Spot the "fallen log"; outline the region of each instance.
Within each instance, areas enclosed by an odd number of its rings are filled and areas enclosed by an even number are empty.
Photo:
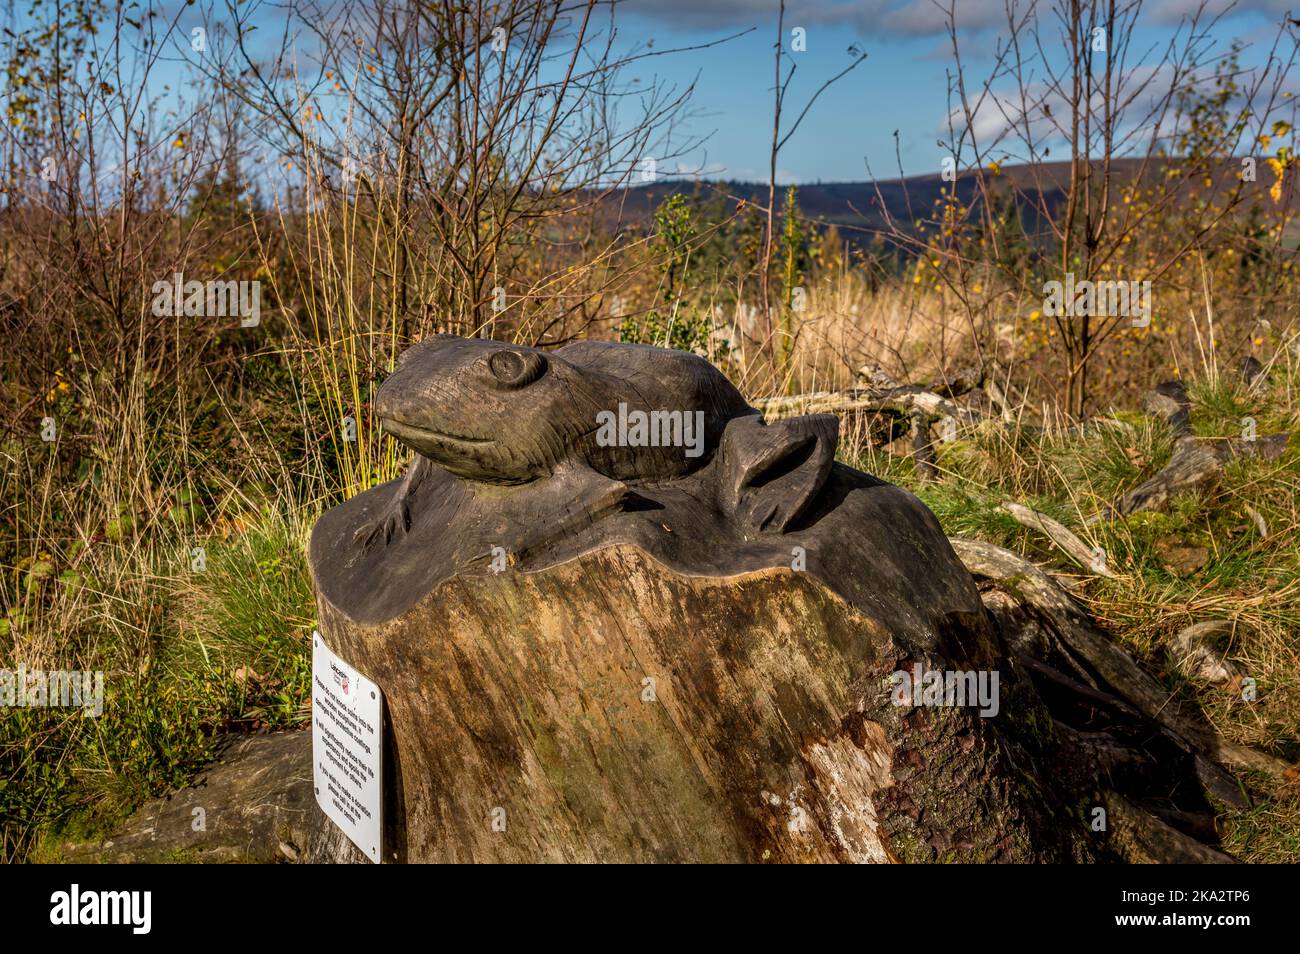
[[[1153,477],[1123,495],[1115,508],[1120,515],[1163,508],[1175,495],[1200,489],[1214,481],[1220,474],[1225,463],[1233,459],[1254,457],[1274,461],[1286,451],[1291,435],[1287,432],[1251,440],[1236,438],[1203,438],[1184,436],[1176,441],[1168,463]]]
[[[918,411],[935,418],[950,416],[961,423],[970,424],[980,420],[978,412],[919,386],[900,386],[887,388],[857,388],[834,392],[814,392],[798,395],[773,397],[756,400],[754,405],[769,422],[808,414],[829,413],[842,417],[858,415],[885,414],[906,418]]]
[[[1209,847],[1175,828],[1154,814],[1138,807],[1117,793],[1111,792],[1106,794],[1107,826],[1110,844],[1131,864],[1238,864],[1237,860],[1226,854]]]
[[[1114,579],[1115,575],[1106,565],[1104,555],[1099,557],[1096,551],[1088,547],[1071,531],[1053,518],[1018,503],[1006,501],[1000,507],[1022,525],[1046,535],[1055,545],[1080,566],[1092,573]]]
[[[1212,845],[1219,840],[1214,818],[1222,805],[1243,808],[1249,803],[1231,775],[1199,754],[1186,740],[1157,723],[1125,699],[1057,634],[1058,624],[1031,603],[1021,601],[999,583],[986,582],[981,594],[1001,634],[1051,713],[1052,734],[1057,744],[1053,776],[1057,784],[1078,791],[1092,790],[1092,801],[1085,799],[1086,812],[1115,854],[1127,861],[1231,860],[1208,847],[1194,844],[1198,839]],[[1114,799],[1122,797],[1131,808],[1119,833],[1107,814]],[[1214,854],[1197,856],[1200,847]]]
[[[977,364],[966,364],[943,369],[930,386],[934,392],[946,398],[958,398],[980,387],[985,381],[987,370],[985,366]]]
[[[1292,768],[1288,763],[1253,749],[1228,742],[1171,693],[1165,690],[1093,623],[1085,610],[1039,567],[1006,549],[981,541],[949,537],[956,553],[973,575],[993,580],[1044,615],[1051,623],[1054,634],[1119,696],[1147,717],[1189,743],[1195,751],[1221,765],[1239,770],[1254,770],[1280,778]]]
[[[1194,437],[1191,432],[1191,402],[1183,384],[1177,380],[1161,384],[1143,397],[1143,410],[1163,421],[1174,431],[1176,438],[1168,463],[1152,477],[1123,495],[1112,511],[1121,515],[1161,509],[1176,495],[1201,489],[1212,483],[1221,474],[1224,464],[1235,458],[1256,457],[1273,461],[1285,453],[1291,434],[1283,433],[1257,438],[1222,438]],[[1243,364],[1242,376],[1249,383],[1254,383],[1262,372]],[[1090,525],[1108,516],[1110,512],[1105,510],[1086,521]]]
[[[1181,437],[1175,444],[1168,463],[1154,476],[1122,496],[1116,508],[1119,514],[1126,515],[1140,511],[1160,509],[1175,495],[1198,488],[1215,478],[1222,469],[1219,460],[1211,448],[1193,437]]]
[[[316,810],[312,789],[311,732],[296,731],[234,738],[190,786],[168,797],[149,801],[126,819],[108,839],[50,846],[47,860],[80,864],[93,863],[147,864],[162,863],[269,863],[297,861],[314,833],[313,816]]]
[[[936,421],[971,424],[983,418],[979,411],[958,404],[947,397],[918,386],[894,386],[875,388],[858,388],[837,392],[822,392],[762,399],[754,403],[766,420],[775,421],[807,414],[833,414],[848,424],[856,420],[868,422],[871,444],[882,447],[910,433],[913,462],[919,480],[928,481],[937,478],[931,430]],[[966,369],[943,381],[941,387],[948,395],[957,396],[979,385],[974,370]]]

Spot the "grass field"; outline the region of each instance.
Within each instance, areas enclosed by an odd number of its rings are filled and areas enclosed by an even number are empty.
[[[222,480],[220,466],[171,487],[151,486],[154,510],[107,506],[88,512],[70,510],[70,492],[50,489],[42,511],[53,525],[72,524],[71,542],[18,561],[6,576],[10,588],[2,644],[30,668],[103,669],[109,686],[104,715],[96,720],[54,710],[12,710],[1,723],[5,857],[41,856],[55,842],[103,830],[144,799],[183,784],[204,764],[220,734],[299,726],[309,715],[309,638],[316,615],[303,552],[311,523],[331,497],[315,492],[321,482],[296,479],[293,460],[283,459],[241,487]],[[1293,447],[1277,461],[1247,460],[1232,464],[1212,490],[1179,498],[1168,510],[1087,524],[1085,519],[1158,470],[1167,460],[1174,437],[1164,425],[1130,408],[1113,408],[1086,427],[973,425],[938,447],[939,479],[920,483],[910,460],[850,439],[841,443],[841,460],[913,489],[932,509],[950,535],[985,539],[1015,549],[1061,573],[1088,608],[1164,685],[1192,698],[1225,737],[1292,760],[1300,757],[1300,451]],[[1296,363],[1283,351],[1254,390],[1209,367],[1190,380],[1195,432],[1208,437],[1237,437],[1243,417],[1254,417],[1260,435],[1297,428]],[[1300,799],[1295,787],[1256,778],[1257,807],[1225,817],[1225,845],[1246,860],[1293,860],[1300,845]],[[1169,641],[1180,628],[1209,618],[1233,621],[1227,657],[1258,685],[1256,701],[1242,701],[1240,681],[1215,687],[1186,678],[1170,658]],[[1056,518],[1103,552],[1114,578],[1093,577],[998,508],[1006,500],[1024,503]],[[51,449],[28,441],[8,479],[27,488],[52,485]],[[203,569],[196,569],[194,547],[203,548]]]

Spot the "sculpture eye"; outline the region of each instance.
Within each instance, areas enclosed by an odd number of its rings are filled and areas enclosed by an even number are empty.
[[[492,354],[488,361],[489,368],[500,385],[509,389],[516,389],[524,387],[536,381],[546,372],[548,365],[545,355],[533,351],[523,352],[503,349]]]

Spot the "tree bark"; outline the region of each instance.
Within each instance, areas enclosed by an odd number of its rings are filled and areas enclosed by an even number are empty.
[[[919,661],[938,668],[982,668],[1000,664],[985,633],[950,639],[945,659],[913,660],[886,633],[808,573],[778,568],[719,578],[679,575],[632,546],[603,548],[542,571],[453,577],[391,623],[363,627],[321,598],[320,628],[330,646],[384,688],[396,784],[389,786],[387,861],[643,861],[740,862],[1053,861],[1091,857],[1077,819],[1055,815],[1041,795],[1032,767],[1039,756],[970,708],[894,705],[889,676]],[[1014,673],[1003,671],[1001,703],[1025,715],[1036,704]],[[356,857],[327,831],[313,845],[315,860]]]

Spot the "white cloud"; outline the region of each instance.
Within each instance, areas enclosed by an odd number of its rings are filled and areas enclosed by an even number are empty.
[[[927,36],[945,31],[945,15],[932,0],[790,0],[786,6],[786,24],[790,27],[836,24],[853,26],[866,35],[896,35]],[[626,0],[619,6],[622,11],[650,16],[681,27],[728,29],[775,23],[776,10],[773,0],[703,0],[697,3],[678,0]],[[961,0],[956,5],[957,24],[964,29],[977,29],[1004,22],[1004,0]]]
[[[843,25],[853,27],[866,36],[925,37],[946,34],[948,0],[789,0],[786,7],[787,26]],[[641,14],[681,28],[738,29],[775,24],[775,0],[622,0],[618,8],[625,13]],[[1194,14],[1203,2],[1209,15],[1231,10],[1231,14],[1260,13],[1275,17],[1298,5],[1296,0],[1150,0],[1143,8],[1142,21],[1167,25]],[[957,29],[970,33],[1006,25],[1006,0],[953,0]],[[1022,15],[1030,0],[1018,0]]]
[[[1295,0],[1151,0],[1143,9],[1144,18],[1156,23],[1167,25],[1191,18],[1201,11],[1201,22],[1205,23],[1221,14],[1260,13],[1278,17],[1297,6]]]

